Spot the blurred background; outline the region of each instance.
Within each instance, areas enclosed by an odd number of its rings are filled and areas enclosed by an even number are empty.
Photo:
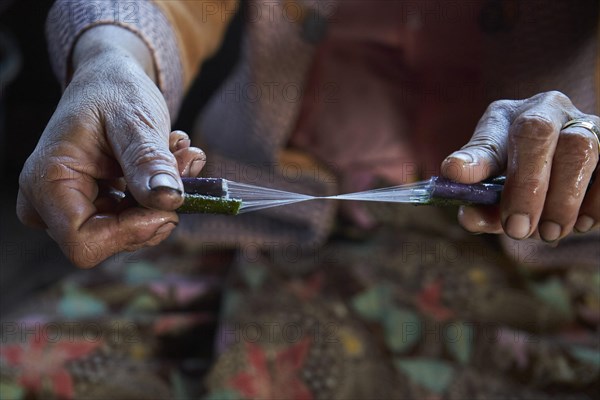
[[[59,99],[60,88],[51,71],[46,50],[44,32],[44,20],[53,1],[22,1],[2,0],[0,8],[0,141],[2,183],[4,187],[1,192],[0,249],[0,311],[4,314],[32,292],[51,283],[61,276],[69,272],[72,268],[44,231],[37,231],[23,227],[15,216],[15,205],[18,188],[18,178],[22,165],[36,144]]]
[[[26,228],[17,219],[15,211],[19,174],[23,164],[37,143],[60,98],[60,87],[51,70],[48,58],[44,30],[45,20],[53,0],[0,0],[0,170],[4,187],[0,194],[0,322],[10,317],[10,313],[37,293],[47,289],[66,275],[78,271],[66,259],[45,232]],[[578,318],[568,302],[572,295],[576,306],[584,310],[584,299],[591,303],[590,309],[598,303],[594,281],[588,277],[598,277],[597,270],[580,269],[537,271],[513,269],[503,256],[498,256],[494,247],[492,253],[484,253],[482,265],[474,265],[450,262],[450,267],[461,268],[456,274],[444,265],[435,266],[447,274],[450,287],[460,293],[459,300],[489,314],[503,326],[534,333],[544,328],[535,315],[560,323]],[[236,64],[243,27],[243,17],[239,15],[232,21],[220,51],[205,64],[198,80],[192,86],[173,128],[191,131],[196,115]],[[597,365],[597,351],[589,352],[581,346],[570,358],[531,359],[546,369],[538,378],[543,382],[551,372],[578,383],[585,393],[597,392],[600,383],[587,378],[572,366],[579,366],[590,360]],[[209,327],[201,326],[201,332],[193,332],[194,343],[181,341],[165,347],[176,350],[169,355],[175,358],[198,354],[209,360],[212,356],[211,336],[215,325],[211,319]],[[379,293],[363,282],[350,275],[345,267],[346,258],[341,258],[342,268],[331,270],[347,295],[359,293]],[[434,233],[438,242],[447,247],[435,247],[436,255],[460,242],[469,249],[483,249],[484,236],[473,237],[462,243],[459,233],[441,241],[441,230]],[[439,304],[441,285],[434,281],[418,294],[431,313],[448,311]],[[422,231],[415,230],[409,238],[418,244],[430,242],[429,230],[437,229],[441,213],[431,213]],[[415,267],[413,276],[408,268],[406,285],[422,284],[439,270]],[[590,322],[578,331],[571,325],[566,325],[563,339],[576,338],[579,333],[584,343],[593,327]],[[445,350],[437,336],[433,347],[429,341],[422,341],[423,348],[434,353]],[[195,311],[217,310],[219,299],[211,297],[203,309],[193,303]],[[491,354],[481,353],[473,364],[473,372],[482,364],[488,364]],[[562,276],[575,287],[574,294],[570,294],[555,276]],[[206,369],[205,365],[187,368],[191,381],[198,381],[194,368]],[[495,262],[507,264],[502,272],[507,278],[496,279],[499,275]],[[515,340],[515,354],[524,352],[524,344]],[[395,315],[414,315],[394,307]],[[369,256],[372,248],[355,246]],[[569,384],[561,384],[555,390],[570,390]],[[494,389],[494,385],[474,379],[477,383]],[[539,342],[541,351],[546,351],[545,339]],[[376,288],[387,294],[387,286],[381,285]],[[357,271],[364,267],[358,256]],[[355,258],[355,253],[348,253],[347,259]],[[349,240],[347,249],[357,244]],[[510,354],[501,348],[501,355]],[[525,374],[523,380],[531,378]],[[382,263],[384,269],[389,263]],[[567,365],[565,359],[573,363]]]
[[[32,293],[48,286],[75,269],[66,259],[45,232],[27,228],[20,224],[15,213],[15,205],[18,189],[18,178],[23,164],[35,146],[60,98],[60,86],[54,77],[49,62],[44,31],[45,20],[53,0],[0,0],[0,170],[3,188],[0,195],[0,314],[4,314],[20,303]],[[232,23],[220,52],[211,60],[204,65],[202,78],[195,82],[181,110],[178,120],[174,122],[174,128],[189,131],[193,124],[195,115],[235,64],[239,51],[239,38],[241,34],[242,19],[238,17]]]

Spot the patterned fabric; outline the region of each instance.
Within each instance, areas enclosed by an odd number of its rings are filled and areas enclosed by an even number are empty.
[[[105,399],[190,398],[187,389],[198,388],[198,378],[206,370],[211,353],[209,344],[214,333],[215,316],[212,311],[216,306],[221,278],[231,258],[227,252],[204,254],[189,254],[176,247],[164,247],[158,252],[134,253],[114,260],[95,270],[76,273],[29,301],[9,315],[3,315],[0,349],[0,399],[49,398],[72,399]],[[177,253],[177,264],[171,261]]]
[[[274,246],[267,252],[256,252],[257,246],[245,246],[234,252],[206,249],[190,251],[173,244],[113,260],[97,269],[79,272],[24,305],[2,321],[2,342],[0,346],[0,399],[48,398],[87,399],[199,398],[218,399],[506,399],[592,399],[600,388],[600,348],[597,341],[600,294],[600,274],[597,268],[566,264],[552,271],[537,272],[509,262],[489,236],[470,236],[454,225],[450,214],[438,209],[378,205],[368,208],[382,225],[375,231],[360,233],[340,223],[335,237],[326,246],[300,251]],[[222,288],[221,319],[215,336],[215,301]],[[208,375],[211,342],[219,354]]]
[[[67,83],[68,63],[74,44],[81,34],[92,27],[105,24],[117,25],[125,28],[139,35],[148,46],[153,55],[157,73],[158,85],[164,96],[173,120],[176,116],[183,96],[183,73],[175,34],[168,20],[158,8],[149,1],[94,1],[79,1],[57,0],[51,9],[47,21],[47,34],[50,59],[55,74],[64,88]]]
[[[274,253],[258,258],[239,257],[228,282],[217,345],[221,353],[207,380],[210,398],[253,398],[462,399],[515,398],[520,399],[591,398],[597,389],[600,375],[600,349],[596,338],[598,324],[587,308],[599,299],[598,288],[580,286],[584,276],[595,282],[600,278],[597,268],[567,265],[551,274],[536,275],[509,262],[487,237],[473,237],[457,230],[443,212],[419,208],[374,206],[372,210],[386,225],[363,241],[349,240],[343,228],[338,231],[338,238],[317,251],[297,258],[296,264],[306,263],[314,266],[312,270],[280,272],[281,257]]]

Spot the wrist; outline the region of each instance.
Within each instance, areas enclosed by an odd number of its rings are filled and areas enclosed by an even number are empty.
[[[69,72],[69,81],[75,72],[86,65],[98,61],[105,62],[109,60],[118,60],[124,63],[126,62],[135,64],[145,72],[151,80],[156,83],[157,79],[152,54],[142,39],[132,32],[122,27],[111,25],[101,25],[92,28],[83,33],[74,46],[71,61]]]

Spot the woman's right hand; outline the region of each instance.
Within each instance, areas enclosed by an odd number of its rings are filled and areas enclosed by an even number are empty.
[[[92,267],[115,253],[157,244],[168,237],[179,221],[174,210],[181,205],[183,188],[180,176],[197,176],[204,165],[206,155],[199,149],[191,147],[189,139],[184,132],[170,132],[170,116],[163,96],[153,80],[153,69],[149,52],[142,41],[130,32],[118,27],[106,26],[91,29],[82,36],[75,49],[73,61],[73,76],[35,149],[26,162],[20,175],[17,213],[21,221],[28,226],[45,228],[73,263],[82,267]],[[113,195],[126,188],[140,205],[126,205]]]

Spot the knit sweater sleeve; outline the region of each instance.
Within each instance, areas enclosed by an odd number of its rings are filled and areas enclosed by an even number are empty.
[[[51,62],[54,72],[64,88],[68,83],[70,60],[74,45],[83,32],[97,25],[110,24],[120,26],[136,34],[146,43],[152,54],[157,74],[157,83],[164,96],[172,116],[176,115],[186,90],[197,73],[202,62],[218,49],[228,22],[237,9],[236,0],[210,1],[151,1],[147,0],[125,1],[85,1],[57,0],[49,12],[46,27],[46,32]]]

